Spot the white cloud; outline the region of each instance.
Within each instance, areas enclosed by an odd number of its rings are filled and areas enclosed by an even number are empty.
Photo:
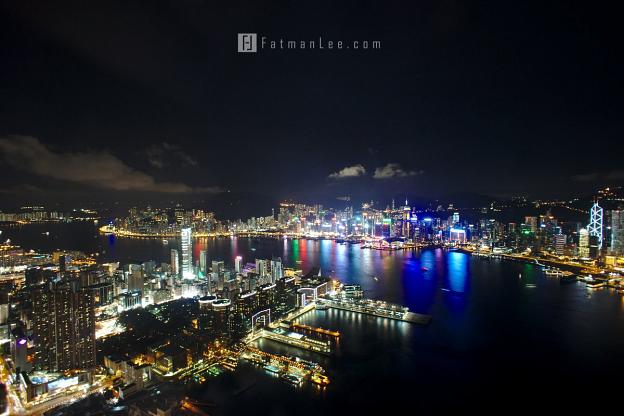
[[[362,176],[366,174],[366,170],[363,165],[359,164],[354,165],[346,167],[337,172],[331,173],[328,177],[331,179],[342,179],[349,178],[358,177]]]
[[[173,193],[204,192],[219,192],[218,188],[194,188],[180,182],[158,182],[152,176],[136,170],[127,165],[117,157],[107,152],[58,153],[51,150],[36,138],[23,136],[0,137],[0,153],[9,164],[15,168],[35,174],[39,176],[107,189],[120,190]]]
[[[402,178],[409,177],[418,175],[424,173],[423,171],[411,171],[405,170],[397,163],[388,163],[385,167],[376,168],[373,177],[375,179],[379,179]]]

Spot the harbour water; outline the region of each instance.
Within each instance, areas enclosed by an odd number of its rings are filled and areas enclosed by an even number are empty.
[[[342,334],[336,354],[328,358],[263,340],[260,346],[268,351],[298,356],[318,362],[328,371],[333,384],[322,390],[309,383],[297,389],[250,365],[242,364],[236,372],[211,380],[194,394],[217,405],[214,414],[342,414],[369,413],[374,409],[392,414],[397,405],[410,411],[425,410],[442,412],[476,405],[483,409],[495,410],[502,399],[509,408],[544,409],[544,398],[555,409],[576,409],[598,390],[606,398],[620,389],[617,379],[624,368],[624,305],[621,295],[607,289],[589,291],[582,282],[561,286],[557,277],[547,276],[535,265],[491,259],[487,260],[441,249],[385,252],[330,241],[243,239],[200,239],[194,246],[195,255],[205,248],[210,259],[222,259],[229,263],[238,255],[251,262],[254,258],[281,257],[286,265],[305,270],[318,265],[325,273],[346,283],[361,284],[366,297],[404,304],[413,311],[432,315],[431,325],[421,326],[338,310],[314,311],[300,318],[302,323],[338,330]],[[169,251],[179,243],[174,239],[164,246],[161,240],[118,239],[97,234],[96,225],[82,224],[29,225],[17,228],[2,228],[1,240],[8,238],[26,248],[49,250],[57,248],[99,252],[101,260],[169,262]]]

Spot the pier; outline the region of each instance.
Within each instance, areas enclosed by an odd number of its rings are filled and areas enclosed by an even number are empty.
[[[254,341],[261,338],[265,338],[274,341],[287,345],[322,354],[328,355],[332,353],[331,345],[329,341],[322,341],[309,338],[295,332],[290,332],[286,331],[282,328],[278,328],[274,330],[261,329],[253,333],[251,340]]]
[[[340,337],[340,333],[338,331],[334,331],[326,329],[314,327],[308,325],[297,323],[291,323],[291,329],[295,332],[302,333],[308,335],[317,335],[323,337],[328,337],[332,339],[336,340]]]
[[[353,312],[385,318],[407,322],[424,325],[429,324],[432,316],[410,312],[407,307],[393,304],[382,301],[376,301],[368,299],[346,299],[342,300],[329,298],[331,299],[323,299],[321,302],[331,308]]]

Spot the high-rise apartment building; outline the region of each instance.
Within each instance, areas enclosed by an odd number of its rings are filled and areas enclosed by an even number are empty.
[[[33,301],[33,318],[32,327],[35,346],[34,363],[35,368],[54,372],[76,369],[88,369],[96,366],[95,325],[94,301],[92,292],[88,290],[82,290],[77,282],[58,281],[43,284],[32,288],[31,293]]]

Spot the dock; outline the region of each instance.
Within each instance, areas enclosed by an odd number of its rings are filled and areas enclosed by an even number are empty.
[[[331,308],[353,312],[385,318],[412,323],[423,325],[429,324],[432,316],[410,312],[407,307],[382,301],[377,301],[369,299],[330,299],[323,299],[321,302]]]
[[[322,341],[310,338],[298,333],[285,331],[283,328],[278,328],[274,330],[269,330],[263,329],[256,331],[253,335],[251,341],[263,338],[278,342],[287,345],[314,352],[321,354],[328,355],[332,353],[331,343],[328,341]]]

